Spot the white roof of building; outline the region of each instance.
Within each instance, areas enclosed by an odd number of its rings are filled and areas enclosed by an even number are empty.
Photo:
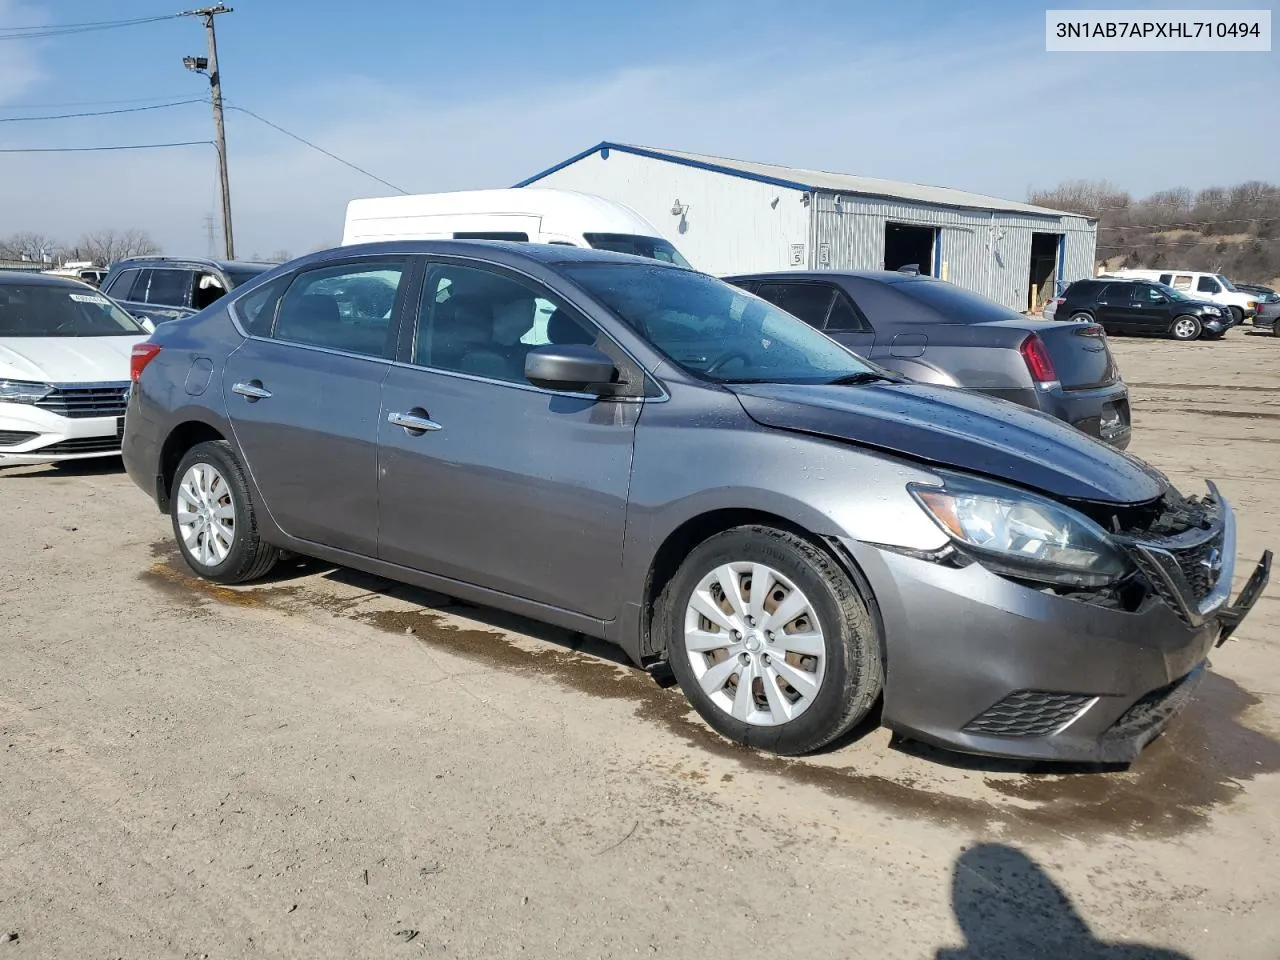
[[[609,142],[603,142],[516,185],[531,184],[555,171],[602,150],[609,149],[721,172],[799,189],[866,195],[984,211],[1016,212],[1055,217],[1083,215],[949,188],[761,163],[665,149]]]

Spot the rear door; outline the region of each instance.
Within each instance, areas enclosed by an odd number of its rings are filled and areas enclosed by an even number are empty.
[[[1133,289],[1137,285],[1131,281],[1121,281],[1107,284],[1098,291],[1094,314],[1097,320],[1108,331],[1126,333],[1134,332],[1138,325],[1132,300]]]
[[[252,318],[244,317],[250,336],[227,358],[222,386],[235,438],[271,515],[287,535],[366,556],[377,555],[377,439],[382,384],[389,370],[396,336],[395,322],[414,261],[404,257],[363,257],[313,267],[270,286],[280,297],[277,303],[260,305]]]

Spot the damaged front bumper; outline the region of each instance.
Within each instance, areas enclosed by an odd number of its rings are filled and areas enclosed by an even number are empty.
[[[1235,521],[1231,508],[1212,487],[1200,524],[1171,536],[1116,537],[1138,567],[1124,590],[1111,599],[1061,593],[1009,580],[974,563],[957,568],[863,544],[845,544],[872,583],[884,625],[887,656],[884,723],[900,734],[963,752],[1027,759],[1106,763],[1130,763],[1191,699],[1211,651],[1234,633],[1268,584],[1272,555],[1265,551],[1234,603],[1230,602],[1236,544]]]

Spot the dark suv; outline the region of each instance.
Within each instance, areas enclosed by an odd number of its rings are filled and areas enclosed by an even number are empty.
[[[1183,341],[1221,338],[1234,322],[1226,308],[1210,302],[1193,299],[1165,284],[1146,280],[1091,279],[1077,281],[1068,287],[1054,314],[1055,320],[1096,321],[1109,333],[1160,335]]]
[[[102,290],[135,316],[159,323],[189,315],[205,308],[230,291],[275,265],[270,263],[227,261],[193,258],[141,257],[116,261],[102,283]]]

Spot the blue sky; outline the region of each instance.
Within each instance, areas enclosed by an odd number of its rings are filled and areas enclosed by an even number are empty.
[[[507,185],[605,139],[963,188],[1021,200],[1030,186],[1050,186],[1069,178],[1104,178],[1137,193],[1280,177],[1280,54],[1051,54],[1044,52],[1044,5],[998,1],[970,3],[677,0],[573,2],[393,0],[304,5],[291,0],[230,0],[236,11],[217,19],[226,97],[413,192]],[[205,252],[205,217],[218,211],[213,152],[208,146],[126,153],[0,154],[0,235],[32,229],[67,240],[102,226],[145,228],[171,253]],[[120,108],[208,93],[205,79],[182,69],[181,56],[206,52],[200,21],[192,18],[36,41],[0,39],[0,118]],[[234,111],[227,123],[238,253],[301,252],[338,241],[347,200],[388,193],[386,188]],[[0,147],[72,146],[210,139],[212,128],[207,103],[64,121],[0,122]],[[75,0],[0,0],[0,28],[160,15],[182,8],[159,0],[97,4]]]

